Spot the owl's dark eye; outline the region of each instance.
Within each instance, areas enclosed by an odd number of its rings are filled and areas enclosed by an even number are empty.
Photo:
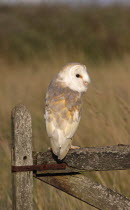
[[[76,74],[76,77],[79,78],[80,76],[80,74]]]

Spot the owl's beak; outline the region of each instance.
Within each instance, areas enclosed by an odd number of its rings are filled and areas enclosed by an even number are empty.
[[[83,81],[83,84],[87,87],[89,83],[87,82],[89,81]]]

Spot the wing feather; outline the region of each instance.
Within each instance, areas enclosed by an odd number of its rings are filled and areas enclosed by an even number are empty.
[[[75,130],[76,131],[79,124],[80,118],[80,114],[81,104],[77,104],[73,103],[71,106],[67,104],[69,103],[67,100],[64,94],[62,94],[55,96],[51,97],[47,94],[46,100],[45,115],[44,114],[46,124],[46,128],[48,135],[49,136],[51,140],[51,144],[53,152],[57,155],[59,159],[63,159],[67,153],[71,145],[73,135],[75,134]]]
[[[78,107],[73,107],[73,109],[69,110],[65,104],[66,104],[66,101],[62,99],[63,100],[55,101],[57,102],[53,102],[47,107],[46,108],[45,113],[45,117],[46,121],[47,131],[50,137],[52,136],[55,129],[60,129],[64,134],[66,138],[72,138],[78,126],[80,119],[80,113],[78,109]]]

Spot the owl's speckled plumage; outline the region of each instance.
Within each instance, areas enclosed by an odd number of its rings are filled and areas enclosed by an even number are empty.
[[[56,76],[51,82],[49,86],[46,94],[45,117],[46,129],[51,142],[51,145],[53,153],[57,156],[58,156],[58,159],[62,160],[66,155],[71,146],[72,140],[72,138],[76,131],[80,120],[81,106],[81,99],[82,93],[86,91],[87,90],[87,86],[90,81],[89,77],[86,70],[86,67],[80,64],[76,63],[72,64],[70,64],[64,67]]]

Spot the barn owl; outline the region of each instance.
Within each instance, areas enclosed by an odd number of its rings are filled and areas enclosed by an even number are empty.
[[[72,138],[76,131],[79,124],[81,112],[81,98],[82,94],[86,91],[90,82],[90,78],[87,72],[85,65],[82,65],[78,63],[72,63],[63,67],[63,68],[54,78],[51,82],[49,86],[46,94],[45,103],[45,113],[44,115],[47,133],[50,139],[52,151],[57,156],[59,160],[62,160],[66,155],[70,148],[73,148],[72,143]]]

